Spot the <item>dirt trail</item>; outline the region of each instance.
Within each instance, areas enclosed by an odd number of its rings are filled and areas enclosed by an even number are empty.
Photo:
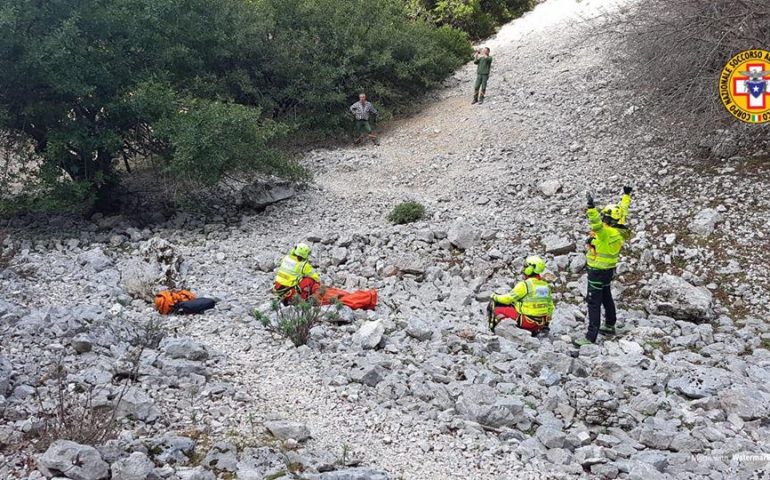
[[[279,249],[313,229],[319,215],[339,227],[340,234],[367,230],[369,224],[379,224],[393,203],[413,197],[436,209],[447,208],[449,217],[484,215],[488,208],[502,208],[514,198],[500,189],[500,182],[507,188],[527,182],[528,175],[543,181],[543,159],[555,160],[569,151],[580,130],[565,131],[561,124],[580,124],[581,105],[588,103],[585,98],[564,98],[552,89],[563,81],[574,91],[589,91],[591,86],[579,84],[607,63],[602,52],[584,44],[571,51],[583,34],[578,20],[617,2],[551,0],[505,28],[485,45],[491,45],[495,61],[485,104],[470,105],[475,66],[467,65],[449,81],[455,85],[438,92],[422,111],[389,127],[379,147],[371,145],[311,153],[306,161],[315,172],[316,187],[307,195],[313,209],[292,211],[292,224],[279,225],[271,236]],[[263,338],[248,325],[214,326],[210,332],[188,327],[188,333],[229,354],[227,379],[243,386],[255,399],[242,414],[242,429],[248,431],[248,423],[275,416],[303,419],[314,433],[315,445],[321,450],[340,452],[350,445],[354,454],[405,479],[499,478],[521,467],[492,440],[486,444],[467,440],[440,427],[442,422],[430,423],[436,412],[415,412],[416,416],[406,415],[397,408],[373,409],[358,401],[363,390],[354,384],[341,389],[327,385],[336,368],[307,361],[307,350],[276,349],[272,340]],[[544,167],[575,188],[581,188],[585,163],[576,162]],[[348,354],[335,358],[340,372],[355,359]],[[549,74],[560,62],[568,79],[550,78]],[[231,280],[247,296],[250,287],[239,282],[236,272]],[[549,208],[545,199],[532,199],[532,208]],[[351,218],[335,212],[355,211],[358,222],[351,224]],[[613,168],[599,155],[593,160],[604,169]],[[565,214],[565,222],[573,223],[574,213]],[[369,352],[367,358],[380,357],[380,353]],[[250,225],[250,231],[259,231],[258,225]]]
[[[389,126],[379,147],[370,145],[318,153],[316,183],[337,199],[375,204],[404,197],[414,197],[431,202],[448,195],[465,194],[486,194],[490,186],[488,181],[466,182],[484,175],[506,175],[511,171],[532,170],[541,158],[556,158],[568,152],[575,140],[573,132],[565,132],[571,124],[582,124],[583,105],[591,101],[601,103],[601,97],[614,92],[596,91],[594,98],[586,99],[584,94],[590,93],[595,75],[609,67],[609,60],[586,36],[584,21],[625,2],[552,0],[538,6],[534,11],[504,27],[496,36],[483,44],[491,47],[494,60],[485,105],[470,105],[475,68],[472,63],[459,70],[448,83],[454,85],[438,92],[418,114]],[[351,169],[348,163],[328,160],[364,156],[372,159]],[[502,164],[493,161],[501,152],[506,155]],[[604,162],[599,156],[589,159],[594,162]],[[574,172],[557,172],[560,177]]]

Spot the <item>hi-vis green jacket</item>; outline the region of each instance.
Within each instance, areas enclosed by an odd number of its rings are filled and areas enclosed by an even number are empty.
[[[619,254],[624,243],[630,236],[630,231],[624,226],[632,198],[628,195],[623,195],[620,204],[621,214],[620,225],[616,227],[605,224],[602,220],[600,212],[595,208],[588,208],[587,213],[592,232],[592,238],[587,245],[586,258],[588,267],[597,270],[608,270],[616,267],[619,259]]]
[[[310,263],[293,255],[286,255],[283,259],[275,277],[275,283],[285,287],[292,288],[298,285],[302,278],[309,277],[320,283],[320,277]]]
[[[492,299],[494,302],[502,305],[514,305],[518,312],[530,317],[551,317],[555,308],[552,296],[552,289],[549,283],[543,280],[539,277],[535,276],[519,282],[514,287],[508,294],[504,295],[493,294]]]

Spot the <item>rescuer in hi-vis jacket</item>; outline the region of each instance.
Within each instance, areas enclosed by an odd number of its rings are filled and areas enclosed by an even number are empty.
[[[592,233],[586,243],[586,259],[588,274],[587,300],[589,321],[586,336],[572,342],[577,346],[595,343],[599,334],[612,335],[616,333],[616,310],[611,290],[611,284],[623,245],[630,236],[630,230],[625,226],[631,201],[632,187],[624,186],[620,203],[608,205],[599,210],[595,207],[594,200],[590,193],[586,194],[587,202],[587,215]],[[601,310],[604,306],[605,322],[601,325]]]
[[[489,317],[489,327],[493,332],[499,323],[504,320],[513,320],[518,327],[529,331],[534,335],[548,329],[554,309],[554,303],[552,297],[552,286],[540,276],[546,269],[545,261],[540,256],[531,256],[526,258],[523,270],[524,280],[518,282],[508,294],[492,294],[491,301],[488,311]]]
[[[297,295],[306,300],[321,288],[320,277],[313,267],[309,262],[309,257],[311,253],[311,249],[306,243],[298,243],[282,260],[276,274],[273,292],[278,295],[284,303],[288,303]]]

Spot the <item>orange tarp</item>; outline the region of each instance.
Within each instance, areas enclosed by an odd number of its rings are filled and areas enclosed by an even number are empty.
[[[321,303],[325,305],[332,304],[335,300],[353,309],[357,309],[372,310],[376,308],[377,300],[377,289],[362,290],[351,292],[331,287],[325,287],[319,291]]]

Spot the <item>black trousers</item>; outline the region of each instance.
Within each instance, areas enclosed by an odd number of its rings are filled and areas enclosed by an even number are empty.
[[[604,270],[599,270],[588,268],[588,284],[587,293],[588,315],[589,323],[586,338],[592,342],[596,342],[601,322],[601,308],[604,307],[605,315],[605,323],[609,326],[615,325],[616,321],[616,309],[611,290],[611,284],[615,271],[614,269]]]

